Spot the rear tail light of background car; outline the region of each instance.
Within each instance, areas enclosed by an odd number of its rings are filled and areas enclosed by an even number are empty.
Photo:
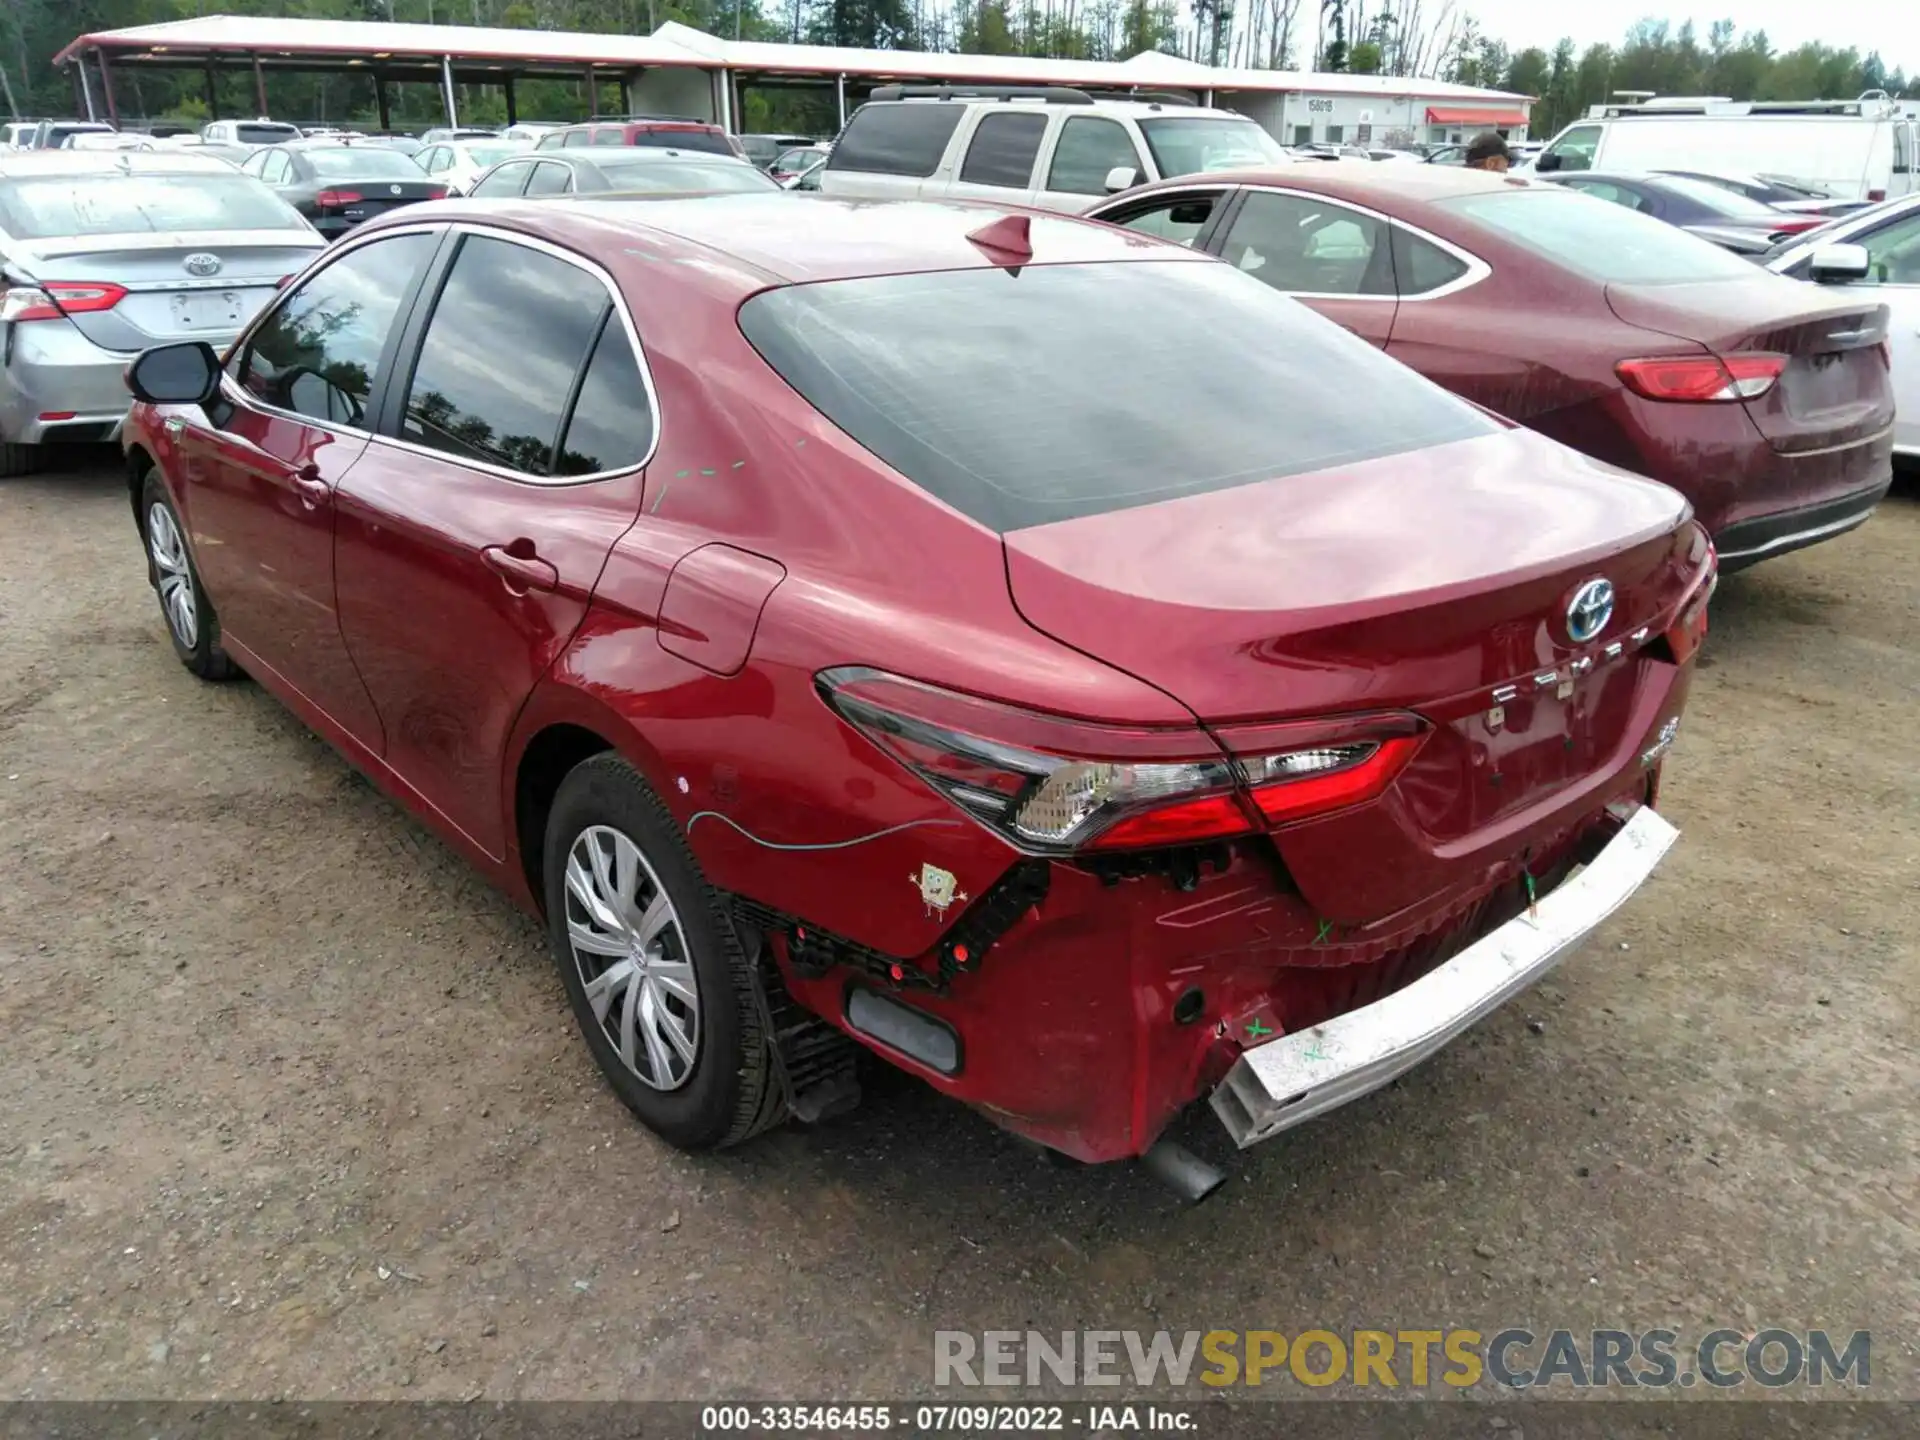
[[[1774,353],[1754,352],[1720,357],[1707,354],[1626,359],[1616,364],[1616,373],[1628,388],[1648,399],[1677,402],[1725,402],[1755,398],[1769,391],[1787,366],[1789,356]]]
[[[37,285],[13,285],[0,294],[0,322],[20,322],[58,319],[71,314],[104,312],[113,309],[127,293],[123,287],[109,282],[65,281],[47,281]]]
[[[868,738],[967,812],[1030,853],[1067,853],[1189,844],[1241,835],[1358,803],[1383,792],[1419,745],[1419,722],[1411,717],[1271,727],[1241,733],[1260,742],[1254,750],[1195,729],[1130,729],[1031,712],[856,666],[821,673],[817,681],[826,703]]]
[[[364,198],[361,193],[349,190],[337,190],[327,189],[317,193],[314,203],[321,208],[336,208],[362,202]]]
[[[1823,217],[1810,217],[1802,219],[1796,219],[1779,222],[1769,235],[1770,239],[1782,238],[1806,232],[1824,225],[1828,221]]]

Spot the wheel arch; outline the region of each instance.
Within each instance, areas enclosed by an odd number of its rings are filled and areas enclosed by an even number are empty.
[[[142,511],[142,493],[147,473],[156,467],[157,462],[144,445],[136,442],[128,446],[125,452],[126,478],[130,506],[141,534],[145,535],[145,523]]]

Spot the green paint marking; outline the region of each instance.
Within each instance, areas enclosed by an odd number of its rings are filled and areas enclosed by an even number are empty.
[[[1320,1050],[1317,1035],[1311,1048],[1303,1053],[1303,1058],[1313,1061],[1319,1061],[1327,1058],[1324,1053]]]
[[[1260,1018],[1256,1017],[1246,1025],[1246,1032],[1249,1039],[1259,1039],[1275,1033],[1273,1029],[1262,1024]]]
[[[717,473],[715,469],[711,468],[702,468],[699,473],[704,476],[712,476]]]
[[[1317,946],[1324,942],[1334,929],[1334,923],[1330,920],[1324,919],[1320,921],[1318,931],[1312,944]]]
[[[674,478],[685,478],[691,474],[690,470],[684,469],[677,471]]]

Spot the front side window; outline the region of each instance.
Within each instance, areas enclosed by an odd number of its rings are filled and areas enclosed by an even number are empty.
[[[587,130],[573,130],[566,133],[560,144],[566,147],[579,147],[589,145],[592,141],[592,133]]]
[[[1209,220],[1220,197],[1219,191],[1200,195],[1186,194],[1162,200],[1146,208],[1124,212],[1118,217],[1102,217],[1125,228],[1192,247]]]
[[[534,167],[534,172],[524,191],[529,196],[555,195],[569,193],[573,188],[573,176],[571,168],[566,164],[551,162],[541,162]]]
[[[854,171],[925,178],[934,173],[965,110],[960,104],[904,102],[869,103],[856,111],[833,149],[827,167],[832,171]]]
[[[1886,284],[1920,285],[1920,211],[1915,211],[1904,218],[1884,226],[1877,233],[1861,238],[1869,256],[1868,281]]]
[[[593,146],[604,147],[615,147],[624,145],[625,141],[624,135],[619,130],[608,128],[602,128],[593,132],[591,142]]]
[[[506,197],[517,196],[521,194],[533,166],[524,163],[504,164],[492,170],[475,185],[471,193],[473,198]]]
[[[1602,130],[1597,126],[1579,126],[1568,131],[1547,150],[1546,154],[1556,157],[1556,164],[1542,168],[1569,171],[1592,169]]]
[[[1393,295],[1395,288],[1386,226],[1379,220],[1319,198],[1250,191],[1233,220],[1221,252],[1228,263],[1282,292],[1321,295]]]
[[[409,383],[401,430],[404,439],[451,455],[543,478],[553,473],[553,453],[575,380],[611,303],[603,283],[580,268],[529,246],[486,237],[466,236],[434,306]],[[503,335],[512,337],[511,363],[502,363],[500,346]]]
[[[982,117],[971,138],[959,178],[966,183],[1021,189],[1031,186],[1034,162],[1047,125],[1045,114],[1001,111],[989,113]]]
[[[360,246],[313,275],[288,294],[252,336],[238,370],[238,382],[248,395],[264,404],[338,426],[366,429],[368,402],[380,378],[379,363],[403,299],[437,247],[437,236],[412,232]]]
[[[554,474],[569,477],[631,469],[645,460],[652,446],[653,418],[637,358],[618,313],[608,313],[561,440]]]
[[[1143,172],[1142,160],[1126,130],[1114,121],[1098,117],[1078,116],[1068,119],[1063,126],[1052,157],[1046,189],[1053,192],[1094,195],[1107,195],[1107,177],[1112,170],[1122,167],[1132,169],[1137,180]]]
[[[829,420],[901,475],[988,528],[1002,532],[1288,476],[1499,432],[1497,423],[1336,325],[1230,268],[1167,252],[1164,260],[958,270],[794,285],[764,291],[741,306],[740,328],[773,369]]]

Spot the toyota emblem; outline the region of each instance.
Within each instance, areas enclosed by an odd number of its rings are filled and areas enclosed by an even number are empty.
[[[216,255],[204,252],[196,252],[185,257],[182,264],[188,274],[198,277],[208,277],[218,274],[222,267],[222,262]]]
[[[1566,620],[1569,637],[1577,644],[1587,642],[1602,632],[1612,618],[1614,603],[1614,586],[1605,578],[1595,578],[1580,585],[1567,605]]]

